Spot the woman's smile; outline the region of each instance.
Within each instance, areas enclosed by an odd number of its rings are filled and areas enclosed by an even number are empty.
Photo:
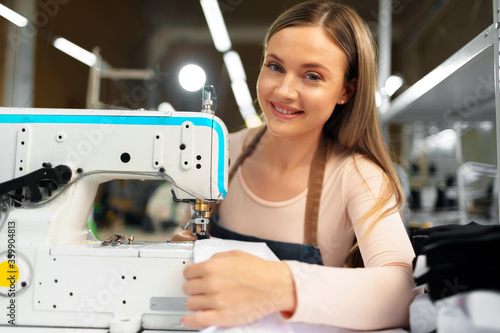
[[[295,118],[299,116],[304,113],[303,111],[284,105],[274,102],[270,102],[273,112],[277,117],[284,119],[290,119]]]

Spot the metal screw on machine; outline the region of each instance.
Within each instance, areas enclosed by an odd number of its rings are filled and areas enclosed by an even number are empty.
[[[215,114],[215,111],[217,107],[217,99],[215,89],[213,85],[205,85],[202,90],[202,107],[201,112],[209,113],[211,114]]]

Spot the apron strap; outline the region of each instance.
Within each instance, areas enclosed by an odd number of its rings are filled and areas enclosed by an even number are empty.
[[[234,165],[228,175],[228,183],[230,183],[235,174],[238,169],[248,156],[252,154],[256,147],[258,143],[266,131],[267,129],[267,124],[265,124],[253,131],[255,135],[252,133],[252,130],[250,130],[245,139],[251,137],[249,143],[245,143],[242,152],[236,161]]]
[[[327,139],[325,135],[322,135],[319,143],[314,155],[310,171],[308,183],[308,190],[306,202],[304,233],[304,243],[311,245],[318,246],[317,238],[319,210],[325,169],[328,151],[327,148]]]

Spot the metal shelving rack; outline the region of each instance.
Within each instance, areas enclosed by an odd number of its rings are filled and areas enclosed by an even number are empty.
[[[500,0],[493,0],[493,24],[477,36],[457,52],[391,102],[389,106],[380,116],[382,123],[412,123],[416,121],[451,122],[488,120],[496,122],[497,152],[497,166],[500,166],[500,100],[499,77]]]
[[[386,112],[381,114],[381,118],[384,123],[390,122],[439,121],[468,120],[495,120],[494,67],[494,53],[497,30],[493,24],[444,62],[405,91],[392,102]]]

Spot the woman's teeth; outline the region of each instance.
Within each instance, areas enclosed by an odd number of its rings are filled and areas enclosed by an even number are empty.
[[[287,114],[294,114],[299,112],[301,111],[290,111],[281,109],[276,106],[274,106],[276,110],[280,112],[280,113]]]

